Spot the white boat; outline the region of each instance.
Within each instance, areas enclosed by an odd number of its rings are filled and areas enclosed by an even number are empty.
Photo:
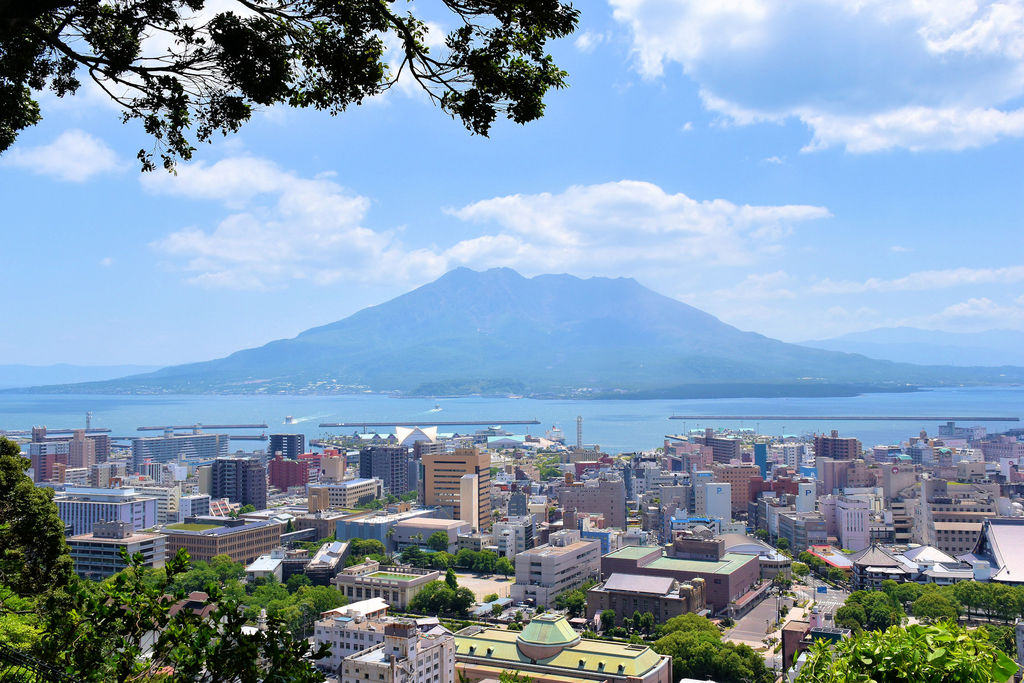
[[[435,405],[429,412],[435,413],[443,410],[440,406],[439,404],[435,403]]]
[[[287,416],[286,416],[284,420],[284,424],[295,424],[296,422],[295,418],[293,416],[289,415]]]

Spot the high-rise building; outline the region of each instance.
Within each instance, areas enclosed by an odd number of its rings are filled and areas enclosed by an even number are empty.
[[[728,463],[741,457],[741,449],[742,441],[736,437],[730,437],[716,436],[714,430],[710,427],[705,429],[705,434],[701,437],[695,437],[694,440],[698,443],[712,448],[712,455],[714,462]]]
[[[125,550],[130,557],[140,552],[143,557],[143,566],[157,568],[164,566],[166,553],[165,545],[166,537],[160,534],[135,531],[131,523],[124,521],[102,521],[94,524],[91,533],[75,535],[67,539],[75,571],[79,576],[94,580],[102,580],[117,573],[126,568],[126,563],[121,556],[121,551]]]
[[[717,463],[711,467],[715,481],[730,484],[732,497],[731,510],[733,514],[746,511],[747,505],[753,498],[751,494],[751,484],[755,479],[759,484],[761,480],[759,467],[755,464],[725,464]]]
[[[579,512],[604,514],[606,526],[625,530],[627,521],[625,483],[620,477],[601,473],[598,478],[576,483],[561,489],[559,495],[561,505],[564,510],[574,509]]]
[[[267,476],[265,467],[257,460],[246,458],[218,458],[213,461],[211,476],[211,498],[226,498],[230,501],[244,505],[251,504],[258,510],[265,509],[267,505]]]
[[[99,489],[68,487],[62,492],[58,492],[54,498],[60,517],[66,525],[71,525],[73,534],[89,534],[97,522],[107,522],[122,521],[130,524],[132,529],[139,531],[155,526],[157,522],[157,500],[153,497],[141,495],[134,488],[112,489]]]
[[[360,469],[359,476],[364,479],[375,478],[382,480],[385,491],[398,496],[404,495],[410,491],[409,484],[409,465],[410,457],[409,448],[402,446],[367,446],[360,451]]]
[[[29,443],[29,454],[35,482],[45,482],[54,481],[58,474],[58,465],[67,466],[69,454],[69,441],[41,441]]]
[[[305,452],[305,434],[270,434],[267,452],[271,457],[280,452],[285,459],[296,460],[299,456]]]
[[[96,446],[95,442],[87,438],[84,430],[75,430],[72,438],[69,443],[68,462],[68,467],[78,468],[83,467],[87,468],[96,463]]]
[[[292,487],[303,486],[309,483],[309,462],[300,460],[293,460],[287,459],[278,451],[269,462],[267,467],[268,473],[269,484],[283,492]]]
[[[851,460],[861,457],[861,443],[858,439],[850,437],[839,437],[837,430],[832,430],[830,436],[814,435],[814,441],[815,459]]]
[[[170,430],[166,430],[164,436],[132,438],[132,472],[137,472],[144,461],[164,463],[181,460],[194,461],[209,461],[219,457],[227,457],[229,449],[229,436],[225,434],[205,434],[201,433],[176,435]]]
[[[754,461],[760,472],[761,479],[767,479],[768,444],[764,442],[758,442],[754,444]]]
[[[459,448],[453,453],[428,453],[423,455],[421,476],[420,497],[424,506],[437,506],[451,510],[452,518],[475,522],[465,517],[477,516],[479,530],[490,529],[492,519],[490,493],[490,454],[474,448]],[[476,501],[463,501],[463,486],[462,480],[465,475],[476,475]]]

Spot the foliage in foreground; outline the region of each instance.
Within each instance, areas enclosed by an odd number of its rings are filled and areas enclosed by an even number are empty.
[[[1002,683],[1009,680],[1017,670],[1017,664],[989,641],[985,630],[972,631],[959,627],[950,620],[933,624],[919,624],[906,627],[893,626],[884,631],[865,631],[830,648],[827,642],[821,640],[811,648],[810,655],[797,678],[797,683],[897,683]]]
[[[775,678],[766,665],[762,656],[748,646],[724,642],[718,627],[706,618],[693,614],[685,614],[669,620],[659,628],[660,638],[651,646],[657,653],[673,656],[673,681],[683,678],[708,679],[725,682],[768,683]]]

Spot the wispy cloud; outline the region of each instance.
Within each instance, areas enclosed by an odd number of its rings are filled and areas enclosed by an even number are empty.
[[[34,173],[70,182],[83,182],[101,174],[120,171],[126,166],[118,158],[114,151],[101,140],[79,129],[71,129],[64,132],[49,144],[32,147],[14,147],[0,158],[0,163],[29,170]]]
[[[962,268],[920,271],[895,279],[872,278],[862,281],[836,281],[825,279],[813,285],[810,291],[821,294],[850,294],[875,292],[923,291],[961,286],[999,283],[1004,284],[1018,283],[1024,281],[1024,265],[998,268]]]

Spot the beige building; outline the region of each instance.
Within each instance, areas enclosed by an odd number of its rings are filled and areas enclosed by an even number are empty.
[[[657,623],[664,623],[670,618],[684,614],[701,612],[706,609],[705,580],[699,578],[686,582],[681,582],[671,577],[613,573],[605,582],[587,590],[587,618],[592,621],[605,610],[610,609],[615,612],[615,625],[621,625],[624,617],[631,617],[636,612],[653,614]]]
[[[582,541],[578,531],[567,530],[551,534],[548,544],[531,549],[517,555],[515,559],[516,581],[511,587],[511,596],[514,601],[533,601],[538,605],[551,605],[558,594],[578,587],[589,579],[599,577],[601,568],[600,563],[601,555],[600,540]]]
[[[413,598],[429,582],[442,579],[440,572],[403,566],[387,566],[382,569],[379,563],[372,559],[360,564],[347,567],[331,581],[350,601],[358,601],[373,598],[381,598],[394,608],[402,610],[406,609]]]
[[[420,494],[423,505],[441,507],[451,511],[452,518],[478,524],[478,530],[489,530],[492,521],[490,485],[490,473],[491,461],[490,454],[474,448],[459,448],[453,453],[425,453],[422,457],[422,475],[420,479]],[[464,483],[462,478],[468,475],[475,475],[475,487]],[[463,502],[467,491],[476,491],[475,499]]]
[[[370,681],[377,683],[455,683],[455,639],[452,633],[439,625],[426,632],[420,632],[414,620],[397,620],[385,626],[383,642],[346,657],[341,666],[340,683],[363,683]]]
[[[420,518],[404,519],[394,524],[391,541],[395,548],[400,550],[411,545],[426,547],[428,541],[433,534],[440,531],[446,535],[448,540],[446,551],[455,554],[459,548],[458,539],[460,535],[470,533],[470,524],[462,520],[435,519],[419,517]]]
[[[373,598],[352,603],[323,613],[314,626],[314,644],[316,648],[326,644],[330,649],[330,655],[315,662],[319,668],[332,672],[336,672],[345,657],[383,642],[384,638],[384,628],[387,622],[388,603],[381,598]]]
[[[362,500],[381,498],[383,494],[383,482],[376,478],[361,478],[331,483],[308,486],[308,512],[317,512],[334,509],[343,509],[352,508]]]
[[[121,521],[95,523],[92,533],[71,536],[67,540],[75,571],[80,577],[96,580],[102,580],[125,569],[126,565],[119,553],[123,548],[131,556],[141,552],[143,556],[143,565],[147,567],[163,568],[165,561],[165,536],[160,534],[134,531],[130,523]]]
[[[250,563],[262,555],[270,554],[271,550],[281,545],[281,532],[284,527],[276,522],[263,521],[249,523],[238,526],[223,526],[212,524],[193,524],[181,523],[165,526],[160,531],[166,535],[167,558],[172,558],[180,548],[184,548],[194,562],[200,560],[208,562],[216,555],[228,555],[234,562]]]

